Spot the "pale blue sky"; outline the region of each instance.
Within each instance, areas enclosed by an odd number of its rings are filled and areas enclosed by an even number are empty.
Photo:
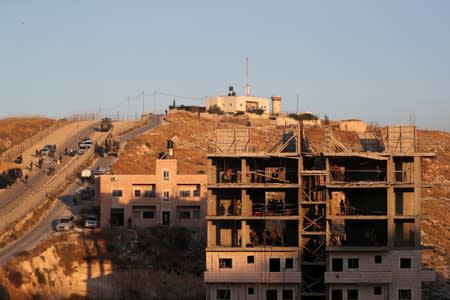
[[[2,0],[0,4],[0,117],[24,114],[43,114],[52,117],[62,117],[74,112],[127,112],[127,96],[134,97],[145,91],[145,111],[162,112],[173,97],[158,94],[154,105],[153,91],[202,99],[198,100],[177,99],[177,103],[203,104],[205,96],[223,94],[231,84],[242,95],[245,81],[245,57],[249,57],[249,79],[254,95],[268,97],[274,94],[282,95],[282,111],[296,112],[297,93],[300,99],[300,110],[328,116],[332,119],[358,118],[381,124],[408,124],[410,115],[415,115],[418,128],[450,130],[450,1],[190,1],[97,1],[93,0],[67,1],[36,1]],[[132,98],[132,112],[141,112],[141,98]]]

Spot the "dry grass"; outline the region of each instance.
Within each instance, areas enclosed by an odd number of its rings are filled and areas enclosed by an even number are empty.
[[[18,117],[16,118],[10,118],[0,119],[0,153],[13,145],[18,144],[27,138],[31,137],[42,129],[44,129],[50,126],[56,122],[56,120],[51,119],[44,117]]]

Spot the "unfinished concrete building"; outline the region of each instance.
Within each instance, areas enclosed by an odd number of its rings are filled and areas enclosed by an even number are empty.
[[[333,137],[331,130],[326,130],[322,145],[313,145],[300,127],[296,130],[286,131],[275,146],[269,150],[257,149],[251,142],[249,128],[218,131],[216,143],[210,147],[208,157],[208,192],[206,268],[204,275],[207,299],[421,299],[421,282],[434,280],[434,272],[422,269],[420,238],[420,197],[422,187],[421,158],[434,155],[416,152],[415,127],[388,127],[383,135],[361,134],[358,148],[350,149]]]

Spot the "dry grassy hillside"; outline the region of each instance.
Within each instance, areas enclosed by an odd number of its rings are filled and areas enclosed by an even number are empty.
[[[57,121],[48,118],[42,117],[18,117],[16,118],[10,118],[0,119],[0,153],[1,153],[13,145],[19,144],[21,142],[25,139],[32,136],[41,130],[51,125]]]

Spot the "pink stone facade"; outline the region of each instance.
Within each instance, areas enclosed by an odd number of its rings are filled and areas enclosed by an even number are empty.
[[[160,225],[173,226],[200,227],[205,226],[206,204],[206,188],[207,176],[202,174],[188,174],[184,175],[178,174],[177,165],[177,160],[173,159],[156,160],[156,174],[142,175],[103,175],[96,178],[97,191],[96,196],[96,203],[100,208],[100,227],[105,228],[112,226],[134,226],[143,227]]]

